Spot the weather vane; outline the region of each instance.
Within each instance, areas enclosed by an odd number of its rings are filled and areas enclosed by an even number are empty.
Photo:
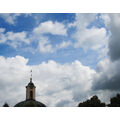
[[[29,72],[31,73],[30,82],[32,82],[32,70]]]

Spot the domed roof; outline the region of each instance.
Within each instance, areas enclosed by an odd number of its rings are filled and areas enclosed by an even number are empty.
[[[42,103],[38,101],[34,100],[26,100],[21,102],[20,102],[15,105],[14,107],[45,107],[47,106]]]

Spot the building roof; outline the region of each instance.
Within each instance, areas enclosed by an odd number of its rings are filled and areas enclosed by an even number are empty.
[[[34,83],[31,81],[30,81],[26,87],[30,87],[31,88],[35,87]]]
[[[15,105],[14,107],[45,107],[47,106],[42,103],[38,101],[34,100],[26,100],[21,102],[20,102]]]

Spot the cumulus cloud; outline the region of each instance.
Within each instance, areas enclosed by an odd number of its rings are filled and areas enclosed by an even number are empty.
[[[114,62],[109,59],[110,58],[106,58],[102,60],[98,63],[98,64],[95,70],[96,71],[94,75],[93,76],[92,87],[92,91],[99,96],[100,99],[108,103],[109,103],[110,98],[114,96],[118,93],[120,92],[120,86],[119,88],[120,82],[120,73],[119,75],[120,67],[120,60],[114,61]]]
[[[76,61],[70,64],[66,64],[62,65],[54,61],[50,61],[47,63],[44,62],[38,66],[32,66],[33,70],[36,73],[35,78],[36,80],[39,76],[39,80],[40,79],[38,84],[42,84],[43,87],[40,87],[39,91],[41,91],[41,96],[46,95],[49,102],[50,100],[51,104],[50,106],[55,106],[58,102],[67,100],[72,101],[74,101],[70,104],[74,104],[80,100],[76,99],[75,95],[78,95],[78,93],[82,95],[87,93],[90,89],[91,88],[91,84],[92,80],[91,79],[94,72],[94,70],[92,70],[88,67],[84,66],[78,61]]]
[[[120,36],[119,37],[120,31],[119,33],[120,24],[119,19],[120,21],[120,14],[102,14],[101,16],[104,21],[105,24],[107,28],[109,33],[110,33],[109,39],[107,45],[108,43],[108,49],[107,47],[108,54],[107,58],[101,60],[97,65],[95,70],[96,72],[93,76],[92,91],[93,91],[104,101],[108,101],[110,97],[116,96],[115,95],[115,94],[120,92],[120,86],[119,88],[120,82],[120,73],[119,75],[120,67],[120,56],[119,52],[120,52],[119,40]]]
[[[57,22],[47,21],[46,22],[40,23],[40,25],[38,27],[34,28],[33,32],[37,34],[42,34],[49,33],[55,35],[67,35],[67,31],[64,25],[65,24],[60,23],[56,21]]]
[[[90,28],[92,29],[87,29],[80,31],[77,32],[74,36],[77,40],[77,42],[75,44],[75,48],[80,47],[84,49],[85,50],[91,49],[93,50],[97,50],[101,48],[106,45],[107,42],[106,31],[104,28],[99,29],[97,28]]]
[[[50,33],[54,35],[67,35],[67,30],[64,25],[64,24],[57,22],[53,23],[52,21],[46,21],[48,22],[41,23],[38,27],[34,28],[32,32],[29,34],[30,33],[25,31],[19,32],[14,32],[10,31],[6,32],[7,31],[3,28],[0,28],[0,44],[4,43],[9,45],[13,47],[13,48],[17,48],[24,43],[25,44],[29,45],[30,43],[35,42],[33,43],[37,42],[38,44],[38,46],[34,49],[32,50],[35,51],[39,50],[39,52],[44,53],[51,53],[55,52],[59,49],[61,49],[67,47],[71,44],[70,41],[66,42],[65,41],[59,44],[56,44],[53,48],[53,46],[50,41],[49,37],[44,34],[45,33]],[[31,48],[29,47],[28,46],[26,50],[28,50]]]
[[[104,102],[109,102],[110,97],[114,96],[114,95],[120,91],[119,84],[119,79],[120,75],[119,74],[120,62],[118,61],[114,62],[114,63],[107,59],[100,61],[98,65],[97,66],[96,71],[91,69],[88,67],[81,64],[80,61],[75,61],[70,64],[61,64],[54,62],[56,61],[51,60],[47,62],[42,62],[41,64],[37,65],[27,65],[28,61],[29,60],[21,56],[12,57],[10,58],[6,58],[2,56],[0,56],[0,70],[1,68],[0,75],[0,87],[1,89],[0,94],[1,98],[0,102],[2,106],[4,102],[8,102],[11,106],[15,105],[16,103],[25,99],[25,87],[29,81],[30,69],[34,70],[33,71],[33,80],[37,88],[36,93],[37,100],[42,102],[46,104],[48,106],[77,106],[78,103],[89,98],[93,95],[98,95],[100,99]]]
[[[85,14],[77,13],[75,17],[75,19],[74,23],[72,23],[68,24],[68,27],[75,27],[75,26],[82,30],[83,29],[89,25],[89,23],[90,23],[96,18],[96,14],[91,14],[87,13]]]
[[[5,43],[9,45],[14,48],[16,48],[23,44],[24,43],[28,45],[33,42],[38,42],[38,45],[36,49],[34,49],[27,47],[27,48],[30,52],[30,49],[34,51],[34,52],[38,50],[40,51],[38,52],[45,53],[52,53],[57,51],[57,50],[65,48],[71,45],[71,42],[69,41],[64,41],[59,44],[55,44],[57,45],[53,47],[53,46],[50,41],[49,38],[41,34],[37,35],[36,35],[33,31],[31,35],[28,35],[28,32],[24,31],[20,32],[15,32],[9,31],[5,33],[5,29],[4,28],[0,28],[0,36],[1,36],[0,40],[0,44]]]
[[[54,50],[51,44],[50,43],[50,42],[47,37],[41,37],[40,39],[38,48],[41,53],[53,53],[54,51]]]
[[[90,28],[88,28],[88,25],[92,23],[91,22],[95,21],[96,17],[97,19],[96,14],[76,14],[75,22],[72,24],[67,25],[70,27],[76,27],[76,31],[73,35],[73,38],[77,39],[76,40],[75,44],[74,45],[75,48],[81,47],[82,48],[86,51],[87,50],[91,50],[89,49],[96,50],[107,48],[106,47],[108,39],[107,33],[105,28],[104,27],[100,28],[98,28],[94,26]]]
[[[113,90],[111,91],[117,90],[115,91],[120,90],[119,88],[120,80],[119,70],[120,66],[120,62],[119,58],[120,56],[119,52],[120,50],[119,43],[119,39],[120,35],[119,37],[120,31],[119,33],[120,21],[119,23],[120,18],[120,14],[102,14],[102,18],[104,21],[106,26],[109,30],[111,33],[111,34],[110,38],[108,42],[108,56],[110,56],[110,58],[103,59],[103,60],[99,62],[96,68],[97,73],[94,78],[95,80],[93,87],[94,89],[103,90]]]
[[[96,70],[97,72],[94,77],[94,83],[93,88],[99,90],[120,90],[119,83],[120,85],[120,73],[119,75],[120,67],[120,61],[117,61],[113,62],[107,58],[103,60],[98,63]]]
[[[100,28],[96,28],[94,25],[92,28],[87,28],[89,24],[95,20],[96,18],[96,14],[76,14],[75,22],[73,23],[68,24],[68,30],[71,27],[76,27],[76,31],[73,35],[72,37],[76,40],[74,44],[69,40],[70,41],[64,41],[61,43],[56,45],[56,49],[55,46],[53,51],[52,47],[53,46],[49,44],[50,52],[52,51],[52,52],[57,50],[60,49],[65,48],[71,45],[72,46],[74,46],[74,48],[82,47],[85,51],[90,49],[94,50],[98,50],[98,52],[100,55],[100,57],[105,56],[108,50],[108,40],[109,36],[107,36],[107,32],[105,28],[104,27]],[[59,23],[57,22],[53,23],[52,21],[47,21],[42,23],[32,31],[36,34],[40,34],[49,33],[56,35],[54,34],[58,34],[65,35],[67,30],[65,30],[65,28],[62,23],[57,24]],[[60,32],[64,32],[65,33],[60,34],[62,33]],[[64,27],[59,27],[62,26]],[[47,49],[46,51],[48,51]]]
[[[106,32],[105,28],[99,28],[93,27],[88,29],[87,26],[96,19],[96,14],[76,14],[75,21],[74,23],[70,23],[68,26],[68,28],[62,23],[58,22],[47,21],[40,23],[37,27],[33,29],[32,33],[30,33],[31,35],[28,33],[24,31],[19,33],[14,33],[10,31],[9,31],[6,33],[0,32],[1,37],[0,42],[1,43],[5,43],[7,40],[7,44],[11,45],[12,47],[17,48],[20,44],[21,46],[21,42],[23,42],[26,44],[28,44],[32,42],[38,41],[38,46],[39,44],[40,49],[39,51],[43,53],[52,53],[60,49],[66,48],[71,45],[72,46],[75,48],[81,47],[85,50],[93,49],[91,50],[97,50],[101,49],[102,52],[101,55],[105,53],[107,53],[103,51],[107,51],[107,45],[108,37],[106,36]],[[47,35],[47,40],[44,40],[43,44],[42,44],[41,40],[44,37],[46,37],[46,34],[49,33],[53,35],[59,35],[66,36],[67,34],[67,29],[73,26],[77,27],[76,28],[76,33],[73,34],[73,38],[75,39],[75,43],[70,40],[68,41],[64,41],[59,44],[57,44],[54,46],[52,46],[52,45]],[[13,20],[19,15],[16,14],[5,14],[6,17],[7,16],[16,16]],[[9,40],[13,42],[8,42]],[[2,14],[3,15],[4,17],[4,14]],[[42,35],[42,38],[41,37]]]
[[[0,37],[1,35],[0,39],[0,43],[6,43],[14,48],[17,48],[21,43],[22,42],[26,43],[27,44],[31,43],[30,42],[30,41],[27,37],[27,32],[23,31],[24,32],[17,32],[15,33],[10,31],[5,33],[4,34],[5,30],[4,28],[0,28]]]
[[[109,48],[109,52],[108,53],[111,59],[112,60],[116,60],[120,58],[120,14],[103,14],[102,17],[104,20],[106,24],[106,26],[109,30],[111,33],[111,35],[108,46]]]
[[[26,65],[28,61],[28,59],[23,58],[25,57],[18,56],[9,58],[5,58],[2,56],[0,56],[0,77],[1,75],[0,80],[0,101],[1,105],[3,105],[5,101],[9,103],[10,105],[14,105],[17,102],[22,99],[24,100],[24,96],[25,92],[24,91],[24,86],[28,83],[24,80],[28,80],[26,79],[28,78],[26,73],[30,69],[28,65],[27,67]]]
[[[43,62],[39,65],[35,65],[31,66],[27,65],[28,60],[21,56],[19,56],[8,58],[4,58],[2,55],[0,58],[0,70],[1,68],[0,75],[0,85],[1,89],[0,94],[1,98],[0,100],[1,106],[4,102],[8,102],[10,105],[14,105],[18,102],[25,99],[25,86],[29,81],[29,71],[32,67],[33,73],[33,80],[37,88],[36,90],[37,92],[37,100],[43,102],[48,106],[76,106],[78,102],[85,98],[76,97],[79,95],[86,97],[88,94],[91,88],[92,78],[92,76],[95,71],[86,66],[84,66],[79,62],[81,61],[75,61],[70,64],[63,64],[63,65],[51,60],[47,62],[49,63]],[[68,102],[65,101],[70,101]]]

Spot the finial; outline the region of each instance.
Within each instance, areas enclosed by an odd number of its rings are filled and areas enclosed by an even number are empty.
[[[32,70],[29,72],[31,73],[30,82],[32,82]]]

